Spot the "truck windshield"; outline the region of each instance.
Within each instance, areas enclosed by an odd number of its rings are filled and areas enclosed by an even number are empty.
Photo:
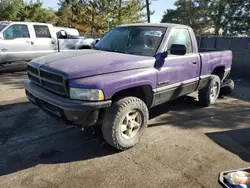
[[[110,51],[114,52],[130,54],[148,56],[154,56],[158,48],[167,29],[168,28],[156,27],[149,27],[129,26],[125,26],[123,27],[118,27],[112,30],[103,37],[95,46],[96,50]]]
[[[0,31],[4,29],[8,24],[9,23],[1,23],[0,21]]]

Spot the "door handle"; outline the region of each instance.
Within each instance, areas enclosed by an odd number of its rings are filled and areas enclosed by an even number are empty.
[[[9,49],[4,48],[0,49],[4,52],[5,52]]]
[[[196,65],[198,63],[196,62],[192,62],[192,64]]]
[[[55,41],[51,41],[52,44],[55,44]]]
[[[30,43],[32,45],[35,43],[32,41],[26,41],[26,43]]]

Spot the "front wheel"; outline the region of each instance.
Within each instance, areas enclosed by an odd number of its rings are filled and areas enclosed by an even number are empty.
[[[102,126],[102,130],[104,138],[107,142],[109,144],[115,148],[119,150],[125,150],[132,147],[139,142],[139,141],[146,129],[149,116],[148,113],[148,109],[146,105],[143,101],[138,98],[134,97],[126,97],[112,104],[112,105],[108,110]]]
[[[220,92],[220,78],[216,75],[211,75],[210,79],[206,87],[205,87],[199,91],[199,101],[201,105],[206,106],[206,107],[211,105],[214,104],[218,97]]]

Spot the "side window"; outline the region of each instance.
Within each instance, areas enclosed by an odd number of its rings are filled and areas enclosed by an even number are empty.
[[[187,53],[192,53],[193,51],[192,47],[192,43],[189,32],[187,29],[174,29],[172,33],[168,42],[168,49],[170,48],[172,44],[180,44],[185,45],[187,49]]]
[[[3,33],[4,39],[7,40],[13,40],[19,38],[30,38],[30,35],[27,25],[21,24],[16,24],[12,25],[6,29]]]
[[[36,37],[37,38],[51,38],[51,34],[49,30],[48,26],[44,25],[35,25],[33,26],[35,31]]]

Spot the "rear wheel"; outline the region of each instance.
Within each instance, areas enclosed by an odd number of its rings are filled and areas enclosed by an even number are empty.
[[[220,78],[216,75],[211,75],[209,82],[206,87],[200,90],[199,93],[199,101],[202,105],[206,106],[206,107],[211,105],[214,104],[218,97],[220,92]]]
[[[116,102],[108,109],[102,128],[103,135],[108,144],[119,150],[125,150],[133,146],[138,143],[144,132],[147,126],[148,116],[148,109],[146,105],[143,101],[138,98],[132,97],[126,97]]]

